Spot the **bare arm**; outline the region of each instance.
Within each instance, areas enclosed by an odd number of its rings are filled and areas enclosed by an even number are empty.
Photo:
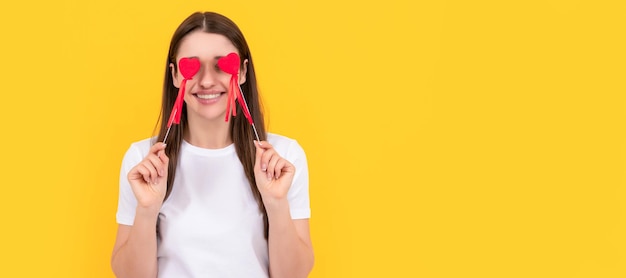
[[[310,236],[308,219],[293,220],[291,217],[289,203],[287,195],[295,174],[295,166],[288,161],[279,156],[269,143],[264,141],[260,144],[256,144],[257,150],[255,165],[255,176],[256,182],[263,199],[268,216],[269,224],[269,236],[268,240],[269,254],[269,269],[271,278],[281,278],[286,277],[290,278],[307,277],[311,271],[314,263],[314,256]]]
[[[290,277],[307,277],[311,271],[314,263],[314,255],[310,236],[308,219],[299,219],[295,220],[291,219],[287,202],[277,204],[271,208],[267,208],[268,212],[269,226],[269,237],[268,241],[269,247],[270,276],[273,278]]]
[[[158,269],[157,264],[157,244],[156,227],[158,216],[166,191],[168,159],[164,152],[165,145],[159,142],[151,147],[149,154],[138,164],[128,172],[128,179],[137,202],[133,226],[119,225],[111,260],[111,266],[116,276],[120,278],[156,278]]]
[[[133,226],[119,225],[115,244],[111,260],[111,265],[116,277],[123,278],[127,277],[138,278],[153,278],[157,277],[157,251],[156,228],[156,223],[158,211],[154,212],[144,209],[138,208]]]

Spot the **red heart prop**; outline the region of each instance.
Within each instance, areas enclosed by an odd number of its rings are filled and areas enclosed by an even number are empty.
[[[221,70],[227,73],[234,75],[238,74],[240,62],[240,59],[237,53],[232,52],[227,55],[228,56],[223,57],[218,60],[218,65]]]
[[[198,58],[196,57],[185,58],[181,58],[179,62],[179,67],[180,71],[184,78],[185,79],[192,79],[195,74],[199,71],[200,67],[200,62]]]

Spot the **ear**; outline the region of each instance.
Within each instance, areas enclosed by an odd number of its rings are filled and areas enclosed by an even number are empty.
[[[248,63],[248,59],[246,59],[243,61],[243,65],[242,68],[239,73],[239,81],[240,85],[245,83],[246,82],[247,68]]]
[[[180,88],[180,81],[178,77],[178,72],[177,72],[174,64],[172,63],[170,63],[169,66],[172,77],[173,83],[176,88]]]

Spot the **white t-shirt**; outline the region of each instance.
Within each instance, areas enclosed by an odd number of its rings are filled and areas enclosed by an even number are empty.
[[[264,234],[263,219],[233,144],[222,149],[205,149],[194,146],[184,141],[181,146],[179,162],[172,192],[160,210],[157,227],[158,233],[157,243],[158,277],[173,278],[196,277],[268,277],[268,247]],[[307,163],[304,151],[295,140],[275,134],[268,134],[268,140],[282,157],[294,164],[296,171],[288,196],[291,216],[294,220],[310,218]],[[125,225],[133,225],[137,203],[127,178],[128,172],[148,154],[154,138],[149,138],[132,144],[123,159],[120,177],[120,191],[117,215],[117,223]]]

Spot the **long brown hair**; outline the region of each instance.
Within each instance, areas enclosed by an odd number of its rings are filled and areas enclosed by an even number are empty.
[[[176,55],[182,39],[188,34],[194,31],[199,30],[209,33],[220,34],[227,38],[237,49],[241,58],[241,69],[244,61],[248,60],[245,82],[242,86],[242,92],[247,103],[258,133],[260,140],[266,140],[266,131],[258,91],[253,61],[246,41],[241,31],[234,22],[222,15],[211,12],[196,12],[185,19],[173,34],[165,66],[165,71],[160,121],[156,124],[160,127],[157,142],[162,142],[167,130],[167,123],[179,89],[174,86],[170,64],[174,65],[174,72],[177,71]],[[267,239],[269,226],[266,210],[255,182],[254,171],[255,155],[256,151],[253,141],[255,137],[251,126],[243,116],[242,108],[237,105],[237,117],[233,117],[230,121],[230,134],[235,146],[238,157],[241,162],[253,194],[263,215],[265,235]],[[165,151],[170,160],[168,171],[167,190],[165,200],[169,197],[173,187],[181,144],[183,140],[183,132],[187,124],[186,104],[183,105],[180,124],[171,126]]]

